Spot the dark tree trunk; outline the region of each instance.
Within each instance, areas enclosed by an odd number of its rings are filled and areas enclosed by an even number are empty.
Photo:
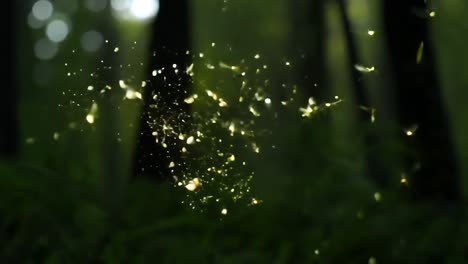
[[[383,187],[387,186],[392,178],[395,168],[389,168],[395,165],[395,160],[390,157],[376,152],[390,151],[381,147],[385,145],[383,141],[388,140],[384,135],[390,132],[389,127],[379,123],[369,127],[369,123],[371,113],[368,111],[359,111],[359,120],[365,130],[364,136],[366,168],[365,172],[368,178],[373,180],[379,187]],[[345,0],[337,0],[338,9],[344,33],[344,39],[346,43],[348,59],[348,68],[351,74],[351,78],[356,104],[359,106],[363,106],[369,109],[373,109],[376,103],[371,100],[370,94],[366,89],[363,79],[362,73],[355,69],[355,65],[360,64],[357,45],[353,33],[351,21],[347,12],[347,4]],[[389,118],[388,114],[383,116]],[[379,112],[384,109],[379,109]],[[388,119],[383,122],[388,122]]]
[[[396,1],[386,0],[383,6],[385,27],[396,92],[398,115],[399,120],[402,127],[407,128],[418,126],[414,136],[407,136],[402,133],[403,140],[412,153],[406,159],[409,167],[420,162],[419,169],[409,178],[411,191],[416,197],[423,198],[455,200],[459,198],[460,193],[457,186],[458,168],[455,157],[453,143],[441,92],[434,66],[434,58],[431,52],[431,43],[428,30],[428,15],[425,0],[416,0]]]
[[[3,51],[6,56],[4,60],[5,69],[2,87],[2,96],[3,100],[0,106],[0,115],[2,119],[0,131],[0,156],[8,157],[12,157],[16,155],[18,145],[16,115],[17,90],[16,79],[16,52],[15,48],[16,36],[16,25],[15,21],[16,17],[16,1],[8,1],[3,4],[4,15],[1,35],[2,34],[5,46]]]
[[[326,12],[325,7],[325,1],[321,0],[302,0],[298,1],[294,1],[289,4],[290,8],[290,14],[292,26],[291,47],[292,52],[291,57],[299,56],[300,60],[296,63],[297,69],[297,76],[298,84],[304,95],[308,97],[312,96],[320,102],[329,101],[330,97],[327,81],[326,66],[326,39],[325,16]]]
[[[189,89],[189,77],[183,74],[175,74],[173,71],[165,70],[162,76],[151,77],[151,86],[147,87],[144,96],[145,100],[140,125],[140,130],[135,157],[134,168],[134,174],[139,175],[147,175],[152,178],[161,179],[165,178],[169,175],[167,165],[170,162],[167,157],[167,150],[163,148],[155,142],[155,138],[152,135],[152,130],[148,123],[152,119],[150,106],[153,95],[156,91],[168,105],[171,105],[171,112],[188,111],[186,104],[180,104],[178,108],[174,103],[176,101],[182,101]],[[185,53],[190,49],[189,4],[187,0],[160,0],[160,8],[159,13],[154,22],[153,26],[151,43],[150,47],[153,55],[149,63],[149,77],[154,69],[172,69],[172,64],[177,64],[181,71],[183,72],[190,62],[190,57]],[[169,116],[178,113],[168,113]]]

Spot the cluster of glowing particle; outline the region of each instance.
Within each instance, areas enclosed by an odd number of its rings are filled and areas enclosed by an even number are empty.
[[[159,148],[154,150],[155,162],[163,163],[156,167],[167,169],[167,178],[173,182],[174,187],[184,191],[187,197],[180,202],[191,208],[203,211],[206,204],[215,203],[221,215],[226,215],[234,203],[255,206],[264,202],[251,194],[251,181],[255,174],[255,160],[265,150],[274,151],[276,144],[264,139],[275,132],[267,124],[274,124],[280,112],[291,112],[300,120],[306,120],[341,103],[342,99],[337,96],[326,102],[318,102],[312,97],[304,100],[298,91],[303,88],[293,83],[285,83],[272,84],[270,80],[274,75],[260,53],[256,53],[238,62],[230,62],[210,57],[201,52],[186,52],[189,59],[187,65],[168,63],[163,67],[147,70],[150,74],[143,80],[137,80],[130,76],[121,75],[117,80],[105,82],[99,77],[119,65],[106,65],[106,60],[101,60],[101,64],[94,72],[86,73],[67,65],[70,77],[86,76],[91,80],[76,91],[69,91],[73,96],[69,103],[78,109],[86,109],[78,119],[87,127],[91,128],[103,118],[99,118],[102,100],[111,98],[122,100],[114,106],[118,112],[122,104],[147,105],[145,112],[140,114],[147,116],[147,124],[151,131],[150,136]],[[222,77],[218,80],[206,80],[198,73],[202,71],[211,71]],[[113,45],[106,45],[115,56],[128,51]],[[295,64],[288,60],[277,64],[289,70]],[[274,91],[279,88],[283,89],[285,96],[279,97]],[[216,48],[220,46],[213,42],[209,48]],[[144,93],[145,88],[152,92]]]

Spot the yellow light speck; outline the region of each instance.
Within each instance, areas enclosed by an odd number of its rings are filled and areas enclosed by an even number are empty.
[[[377,264],[377,261],[375,257],[370,257],[368,263],[369,264]]]
[[[311,115],[314,111],[314,109],[309,105],[305,108],[300,108],[299,111],[302,112],[302,117],[310,117]]]
[[[253,115],[257,117],[261,115],[260,114],[252,105],[250,107],[249,105],[249,110]]]
[[[259,59],[260,58],[260,54],[256,54],[254,57],[255,59]]]
[[[115,53],[119,52],[119,48],[117,47],[114,48],[114,53]]]
[[[221,97],[219,100],[219,105],[220,107],[224,107],[228,106],[228,105]]]
[[[184,146],[181,151],[184,153],[188,152],[187,151],[187,150]]]
[[[285,62],[286,67],[287,66],[290,66],[291,65],[289,61]]]
[[[422,41],[419,46],[417,51],[416,58],[416,63],[418,64],[422,61],[424,50],[424,42]]]
[[[330,107],[332,105],[330,103],[326,103],[325,105],[326,107]]]
[[[252,148],[255,153],[260,153],[260,148],[255,144],[257,143],[252,143]]]
[[[87,122],[91,124],[93,124],[95,120],[94,116],[90,114],[89,113],[86,117]]]
[[[270,98],[265,98],[264,102],[266,102],[264,103],[268,105],[271,104],[271,102],[272,102]]]
[[[214,42],[212,42],[211,45],[213,47],[215,47],[216,43]]]
[[[29,138],[28,138],[24,141],[28,144],[33,144],[35,141],[35,139],[31,137]]]
[[[367,32],[369,36],[374,36],[375,35],[375,31],[373,30],[368,30],[368,32]]]
[[[142,97],[142,94],[139,92],[131,90],[127,90],[125,96],[126,99],[130,99],[131,100],[136,99],[140,99],[141,101]]]
[[[435,11],[431,11],[429,14],[430,17],[435,17],[436,16],[436,12]]]
[[[95,88],[92,86],[88,86],[87,89],[89,91],[91,91]]]
[[[375,192],[377,193],[374,193],[374,198],[376,202],[382,201],[381,200],[382,196],[381,195],[379,192]]]
[[[186,70],[186,74],[190,75],[188,76],[192,76],[194,75],[193,70],[194,65],[192,62],[192,64],[188,66]]]
[[[228,209],[224,208],[221,210],[221,214],[226,215],[228,211],[226,210]]]
[[[193,136],[191,136],[187,138],[186,143],[189,145],[194,144],[195,140]]]
[[[229,132],[230,130],[230,135],[233,136],[235,131],[235,124],[233,123],[231,123],[228,128]]]
[[[187,190],[192,191],[196,190],[201,184],[198,178],[194,178],[193,180],[189,181],[189,182],[185,187]]]
[[[203,53],[199,53],[199,57],[202,58],[204,57],[204,54]]]
[[[318,249],[315,249],[314,251],[315,255],[319,255],[320,253]]]
[[[195,100],[196,99],[192,96],[191,96],[187,98],[183,101],[188,104],[192,104]]]
[[[119,85],[122,89],[126,89],[127,87],[127,86],[123,80],[119,80]]]
[[[61,135],[57,132],[56,131],[53,135],[53,139],[56,140],[58,140],[60,136]]]
[[[157,74],[157,70],[153,70],[152,72],[152,76],[156,76]]]
[[[356,70],[357,70],[364,73],[368,73],[373,72],[375,71],[375,67],[374,66],[370,67],[366,67],[358,64],[355,64],[354,66]]]
[[[90,110],[86,117],[86,121],[90,124],[93,124],[95,121],[95,116],[98,110],[98,105],[94,102],[92,105]]]
[[[172,168],[175,167],[175,164],[172,160],[169,164],[168,168]]]
[[[234,162],[235,160],[235,155],[231,155],[228,159],[229,162]]]

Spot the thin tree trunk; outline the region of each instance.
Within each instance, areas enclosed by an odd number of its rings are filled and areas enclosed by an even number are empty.
[[[0,115],[2,119],[0,131],[0,156],[8,157],[12,157],[16,155],[18,150],[17,138],[16,107],[17,98],[16,69],[16,51],[15,47],[16,37],[16,25],[15,21],[16,17],[16,1],[8,1],[3,4],[3,8],[5,15],[3,22],[7,22],[2,28],[2,35],[5,40],[6,38],[4,52],[6,56],[4,61],[5,69],[2,90],[3,101],[0,105]]]
[[[151,86],[146,88],[144,96],[145,101],[141,116],[140,127],[140,131],[135,155],[134,170],[134,175],[147,175],[152,178],[163,179],[169,175],[167,165],[169,161],[166,154],[166,150],[156,143],[155,139],[152,135],[152,130],[148,123],[151,119],[150,108],[153,92],[157,91],[169,105],[174,106],[173,101],[181,101],[185,96],[185,91],[189,91],[189,79],[184,74],[175,74],[166,69],[163,77],[152,78]],[[150,47],[153,55],[149,63],[149,77],[153,70],[162,68],[171,69],[174,63],[181,69],[185,69],[190,62],[190,58],[185,52],[190,49],[189,5],[187,0],[161,0],[159,13],[154,22]],[[185,104],[180,104],[178,109],[172,107],[171,111],[189,111]]]
[[[403,139],[412,153],[406,157],[407,166],[418,169],[409,179],[412,192],[416,197],[454,200],[459,198],[460,193],[457,185],[459,175],[458,164],[456,163],[453,144],[445,107],[442,102],[442,95],[435,70],[427,24],[428,15],[425,0],[390,1],[386,0],[383,5],[384,19],[391,63],[394,76],[399,121],[403,128],[412,129],[415,135],[407,136],[402,132]]]

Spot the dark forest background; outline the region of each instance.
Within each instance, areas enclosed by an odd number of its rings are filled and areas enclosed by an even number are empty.
[[[466,200],[468,196],[468,53],[466,46],[468,36],[467,3],[459,0],[436,1],[416,0],[399,1],[341,0],[250,1],[244,0],[160,0],[158,16],[144,21],[127,19],[105,0],[67,1],[52,1],[54,12],[49,20],[61,19],[69,25],[68,36],[57,44],[44,39],[47,21],[34,20],[32,10],[37,1],[5,1],[2,27],[4,66],[0,137],[0,263],[400,263],[468,263],[468,233]],[[331,102],[336,95],[345,101],[305,122],[298,112],[278,112],[275,122],[254,124],[259,131],[271,131],[264,144],[276,145],[250,160],[255,172],[251,192],[263,202],[254,206],[238,203],[230,206],[227,214],[220,214],[218,209],[192,210],[181,203],[186,193],[171,186],[164,149],[154,142],[148,122],[152,117],[150,99],[155,90],[164,92],[167,103],[183,99],[188,92],[205,90],[200,84],[222,87],[228,95],[238,84],[238,80],[205,67],[198,68],[193,78],[200,82],[172,75],[156,80],[144,89],[142,104],[133,104],[111,97],[100,100],[98,119],[93,126],[82,126],[93,99],[84,99],[85,105],[79,105],[77,92],[91,85],[104,87],[121,79],[144,80],[153,75],[153,70],[178,65],[202,64],[207,60],[237,63],[248,69],[247,59],[258,54],[268,67],[271,98],[276,102],[285,96],[281,84],[295,84],[304,103],[312,96],[319,103]],[[82,35],[92,30],[101,33],[100,47],[87,52]],[[180,106],[168,114],[201,112],[203,108]],[[113,66],[100,74],[88,75],[104,65]],[[173,93],[166,83],[177,83],[180,88]],[[216,155],[208,151],[201,156]]]

